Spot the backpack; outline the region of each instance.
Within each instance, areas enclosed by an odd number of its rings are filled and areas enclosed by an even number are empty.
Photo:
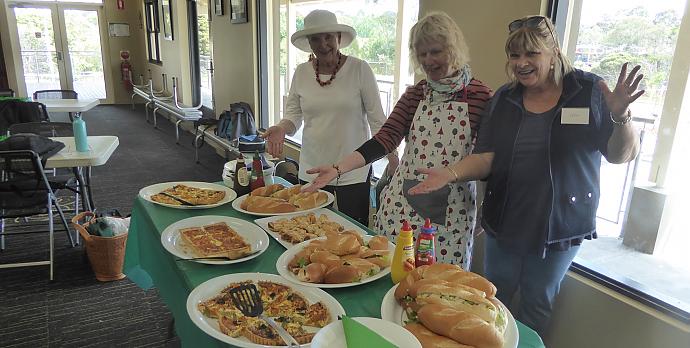
[[[257,130],[253,113],[249,104],[242,102],[230,104],[229,110],[226,110],[221,114],[214,134],[220,137],[232,142],[236,140],[241,136],[246,135],[253,135],[257,134]]]

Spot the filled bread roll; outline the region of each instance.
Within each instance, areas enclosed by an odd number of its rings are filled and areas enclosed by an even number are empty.
[[[284,188],[271,194],[271,197],[287,200],[294,195],[300,193],[302,185],[295,185],[293,186],[288,188]]]
[[[338,266],[342,265],[342,261],[339,256],[335,255],[328,251],[322,250],[320,251],[316,251],[312,253],[309,257],[311,263],[319,263],[324,264],[327,268],[329,270]]]
[[[407,330],[411,332],[421,343],[423,348],[474,348],[471,346],[465,345],[457,342],[447,337],[439,335],[431,331],[422,325],[417,323],[411,323],[404,326]]]
[[[365,278],[370,277],[380,272],[381,268],[377,265],[373,263],[363,259],[359,258],[355,258],[353,259],[345,260],[342,265],[350,265],[356,268],[359,272],[360,278]]]
[[[332,253],[339,256],[356,253],[360,249],[361,245],[358,239],[354,234],[346,234],[328,235],[324,247]]]
[[[355,267],[350,265],[341,265],[331,269],[326,272],[324,279],[324,283],[330,284],[334,284],[356,282],[361,279],[359,270]]]
[[[388,239],[384,236],[374,236],[369,240],[368,245],[369,248],[375,250],[389,250],[389,243]]]
[[[359,257],[375,264],[382,268],[389,267],[391,263],[391,259],[390,250],[373,250],[367,248],[367,250],[359,255]]]
[[[328,195],[324,192],[318,191],[320,192],[314,192],[308,193],[304,192],[294,196],[290,198],[289,202],[297,206],[299,210],[305,210],[314,208],[324,205],[328,200]]]
[[[437,280],[430,280],[426,279],[416,282],[410,290],[409,294],[413,297],[417,305],[422,306],[429,304],[438,304],[448,308],[453,308],[460,311],[474,314],[483,320],[492,324],[496,321],[497,311],[495,306],[492,302],[485,298],[483,293],[475,289],[463,285],[444,282]]]
[[[480,348],[502,348],[504,341],[503,334],[499,332],[495,326],[483,320],[477,316],[471,313],[461,311],[438,304],[429,304],[421,307],[417,312],[418,318],[425,327],[437,334],[448,337],[460,343]]]
[[[241,208],[247,211],[255,212],[260,213],[288,213],[296,211],[296,207],[290,204],[285,201],[273,198],[260,196],[247,196],[243,202],[240,205]]]
[[[285,188],[282,184],[271,184],[273,185],[269,185],[262,187],[258,188],[254,190],[249,194],[252,196],[258,196],[267,197],[278,191],[279,191]]]
[[[312,263],[302,268],[300,268],[296,276],[299,280],[306,282],[315,283],[322,283],[326,272],[326,265],[319,263]]]

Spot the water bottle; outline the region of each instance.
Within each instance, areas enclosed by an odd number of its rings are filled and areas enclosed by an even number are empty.
[[[88,152],[89,148],[87,138],[86,124],[80,116],[74,117],[73,126],[73,130],[76,148],[77,152]]]

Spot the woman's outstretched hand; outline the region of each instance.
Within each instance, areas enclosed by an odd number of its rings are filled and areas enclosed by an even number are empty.
[[[454,179],[453,175],[447,168],[443,167],[444,168],[418,168],[416,171],[421,174],[426,174],[428,178],[408,190],[409,195],[425,194],[439,189],[446,185]]]
[[[314,192],[322,188],[330,183],[334,179],[338,176],[337,170],[331,166],[327,165],[309,169],[306,172],[309,174],[319,174],[310,184],[303,187],[302,192]]]
[[[627,74],[628,63],[625,63],[621,68],[617,83],[613,91],[611,91],[604,81],[599,81],[599,85],[602,90],[606,104],[613,115],[618,121],[624,121],[621,118],[626,112],[630,104],[640,97],[644,92],[644,90],[637,91],[639,85],[644,75],[638,73],[641,67],[637,65]]]
[[[280,157],[283,152],[283,146],[286,133],[285,129],[279,126],[272,126],[263,133],[262,137],[266,140],[267,144],[267,152],[271,155],[275,157]]]

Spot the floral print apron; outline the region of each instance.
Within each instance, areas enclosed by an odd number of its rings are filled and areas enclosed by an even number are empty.
[[[437,262],[457,264],[467,271],[470,267],[476,211],[476,195],[474,182],[452,183],[441,189],[428,194],[413,196],[406,194],[408,190],[426,177],[415,172],[417,168],[445,167],[460,160],[471,152],[471,132],[466,91],[464,87],[464,101],[448,101],[430,104],[427,97],[421,101],[415,113],[410,130],[407,143],[400,164],[390,182],[382,192],[381,206],[375,217],[375,229],[394,243],[403,220],[407,219],[415,232],[424,225],[424,218],[429,218],[438,230],[436,236],[436,254]]]

